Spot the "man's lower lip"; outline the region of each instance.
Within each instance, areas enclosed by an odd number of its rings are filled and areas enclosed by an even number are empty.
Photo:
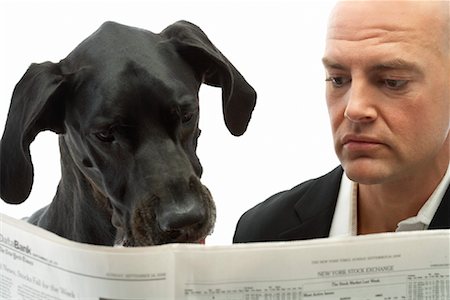
[[[373,150],[381,146],[382,145],[378,143],[366,142],[349,142],[345,144],[344,143],[344,148],[350,151],[360,151]]]

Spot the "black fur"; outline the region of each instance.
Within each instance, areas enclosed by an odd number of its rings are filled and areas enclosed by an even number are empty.
[[[110,22],[106,22],[59,63],[48,62],[31,65],[14,90],[8,117],[0,146],[1,198],[10,203],[19,204],[28,198],[33,182],[33,169],[29,146],[39,132],[50,129],[59,135],[62,177],[52,203],[31,216],[29,222],[76,241],[93,244],[110,245],[121,243],[131,246],[151,245],[175,242],[194,242],[203,238],[211,232],[215,221],[215,207],[210,194],[200,181],[202,167],[196,154],[197,140],[200,133],[198,126],[199,109],[198,92],[202,83],[222,88],[222,103],[225,123],[232,134],[240,135],[245,132],[256,101],[256,93],[229,61],[220,53],[198,27],[185,21],[180,21],[168,27],[159,34]]]

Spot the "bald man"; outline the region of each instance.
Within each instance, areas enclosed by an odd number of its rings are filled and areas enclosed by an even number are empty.
[[[278,193],[246,212],[238,222],[233,242],[252,242],[298,240],[336,236],[348,236],[373,233],[450,228],[450,170],[449,166],[450,148],[450,82],[449,1],[406,1],[342,1],[337,4],[330,17],[323,61],[326,73],[326,97],[336,154],[342,164],[326,175],[300,184],[290,190]]]

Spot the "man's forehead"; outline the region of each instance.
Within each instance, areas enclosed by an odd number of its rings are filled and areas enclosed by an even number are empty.
[[[377,45],[384,43],[402,43],[406,48],[419,47],[427,52],[432,51],[441,55],[449,50],[449,17],[450,1],[398,1],[342,1],[337,4],[330,17],[327,38],[327,47],[336,47],[335,41],[366,41],[370,44]]]
[[[448,11],[450,7],[450,1],[403,1],[398,0],[394,1],[339,1],[330,16],[328,33],[331,35],[348,31],[357,31],[361,29],[369,29],[394,30],[401,31],[427,29],[429,30],[433,28],[437,29],[448,27]]]

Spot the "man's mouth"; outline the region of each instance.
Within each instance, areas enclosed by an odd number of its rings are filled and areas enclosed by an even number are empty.
[[[375,150],[378,147],[382,146],[383,144],[380,140],[369,136],[355,135],[346,135],[342,138],[341,143],[346,150],[354,152],[367,151]]]

